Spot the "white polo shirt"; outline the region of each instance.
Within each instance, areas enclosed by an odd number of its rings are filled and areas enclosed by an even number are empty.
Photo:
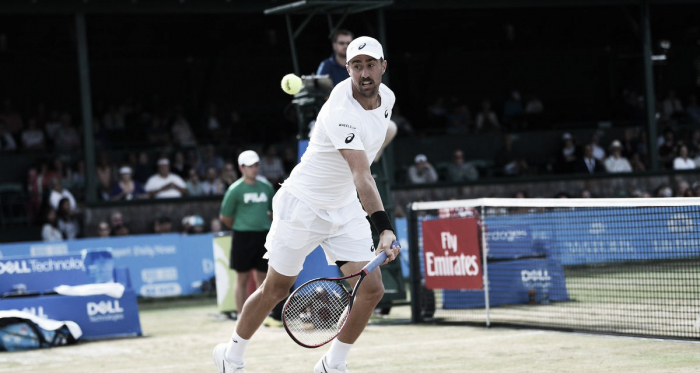
[[[186,184],[181,177],[171,172],[167,177],[163,177],[157,173],[150,177],[147,181],[145,188],[146,191],[151,192],[158,190],[171,183],[177,185],[178,187],[186,189],[187,188]],[[160,192],[155,195],[155,198],[178,198],[182,197],[182,193],[176,189],[172,188]]]
[[[329,98],[320,111],[313,129],[308,147],[300,162],[293,170],[284,184],[292,194],[311,207],[326,210],[338,209],[358,199],[350,167],[340,153],[340,149],[364,150],[370,165],[374,159],[385,139],[395,99],[394,93],[384,84],[380,84],[379,89],[382,104],[375,110],[365,110],[352,95],[352,79],[346,79],[337,85],[332,91]]]

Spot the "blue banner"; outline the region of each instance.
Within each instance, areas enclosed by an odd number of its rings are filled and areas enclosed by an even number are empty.
[[[532,252],[544,250],[547,257],[557,259],[564,265],[573,265],[607,263],[623,261],[680,259],[700,256],[700,229],[694,223],[700,220],[700,211],[696,208],[658,207],[656,208],[605,208],[583,209],[545,213],[529,213],[486,217],[486,225],[489,231],[510,226],[523,226],[523,221],[528,221],[532,239]],[[489,247],[492,251],[496,248],[516,252],[522,249],[521,243],[495,242],[489,239]]]
[[[132,290],[127,289],[122,297],[117,299],[105,295],[87,296],[68,296],[56,295],[10,298],[0,299],[0,310],[17,310],[31,313],[39,317],[57,320],[70,320],[76,322],[82,329],[84,339],[107,338],[126,336],[137,336],[142,334],[139,317],[136,296]]]
[[[566,287],[564,273],[561,265],[557,261],[546,259],[522,259],[509,261],[490,263],[488,268],[489,282],[489,299],[491,307],[508,304],[525,304],[529,303],[546,304],[551,301],[561,301],[568,300],[568,293]],[[484,290],[443,290],[443,308],[448,309],[475,308],[485,308]]]
[[[214,276],[214,266],[212,254],[212,234],[183,235],[177,234],[163,234],[161,235],[143,235],[108,238],[75,240],[58,243],[45,243],[35,242],[16,244],[0,245],[0,254],[3,262],[22,256],[25,261],[37,257],[36,262],[47,261],[46,255],[64,255],[68,253],[77,253],[84,249],[92,251],[106,250],[112,253],[115,267],[125,267],[129,269],[131,285],[138,295],[146,297],[161,297],[186,295],[200,292],[202,283]],[[8,287],[3,283],[2,274],[11,271],[24,270],[23,263],[17,270],[14,263],[9,267],[4,265],[4,272],[0,270],[0,290]],[[26,262],[26,266],[31,266],[31,262]],[[74,282],[69,284],[79,284]]]

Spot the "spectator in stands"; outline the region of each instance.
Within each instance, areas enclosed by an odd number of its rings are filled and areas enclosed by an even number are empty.
[[[564,173],[570,173],[574,171],[575,165],[579,159],[578,149],[575,144],[575,140],[571,134],[567,132],[562,135],[563,146],[560,151],[558,161],[558,166],[559,172]]]
[[[280,183],[285,179],[285,172],[281,158],[277,156],[277,148],[273,145],[269,145],[265,151],[264,156],[260,159],[259,174],[267,179],[275,189],[279,189]]]
[[[448,166],[447,172],[448,181],[455,182],[459,182],[472,181],[477,180],[479,176],[478,172],[474,166],[470,164],[465,162],[464,157],[462,151],[458,149],[453,152],[452,161]]]
[[[593,151],[593,155],[596,160],[601,161],[601,162],[605,160],[606,156],[605,150],[599,145],[600,139],[600,134],[596,133],[591,134],[591,139],[590,143],[592,147]]]
[[[630,164],[633,172],[642,172],[646,170],[646,168],[645,164],[641,161],[641,157],[639,153],[635,153],[630,160]]]
[[[605,160],[604,164],[607,172],[610,173],[619,173],[632,172],[632,166],[626,158],[622,156],[622,145],[618,140],[614,140],[610,146],[610,156]]]
[[[118,182],[114,183],[110,195],[110,200],[114,201],[119,200],[128,200],[148,198],[148,194],[142,185],[137,181],[133,180],[132,176],[133,174],[131,167],[124,165],[119,170],[119,176],[120,178]]]
[[[621,151],[622,156],[628,159],[631,159],[633,154],[637,154],[637,144],[635,128],[625,128],[623,140],[621,141],[622,153]]]
[[[116,236],[126,236],[130,235],[130,228],[128,224],[124,223],[123,224],[117,225],[113,230],[113,235]]]
[[[118,226],[125,223],[122,212],[117,211],[113,211],[110,215],[110,221],[109,219],[111,230],[112,228],[112,234],[114,233],[114,229]]]
[[[149,159],[149,155],[145,150],[139,153],[137,162],[135,165],[133,178],[137,181],[141,183],[145,183],[154,172],[154,169]]]
[[[697,102],[697,96],[691,95],[688,100],[688,104],[686,107],[686,115],[689,121],[695,124],[700,124],[700,106]]]
[[[503,146],[497,153],[495,159],[495,164],[500,168],[504,175],[513,176],[524,174],[529,170],[529,166],[525,160],[518,157],[512,149],[513,136],[507,134],[503,136]]]
[[[78,132],[72,122],[72,116],[67,112],[62,114],[60,118],[61,126],[55,134],[54,143],[57,150],[68,151],[78,150],[80,148],[81,142]]]
[[[239,178],[233,164],[227,161],[222,169],[221,175],[221,179],[224,184],[225,189],[235,182]]]
[[[414,160],[415,163],[409,167],[408,172],[408,179],[411,184],[429,184],[434,183],[438,181],[438,175],[435,169],[428,161],[427,157],[423,154],[418,154]]]
[[[161,234],[170,233],[172,232],[172,222],[170,218],[166,216],[160,216],[154,220],[153,228],[153,232],[157,234]]]
[[[63,188],[62,177],[56,177],[51,180],[51,184],[52,188],[51,193],[49,199],[50,205],[59,213],[59,202],[66,197],[69,201],[70,210],[73,212],[77,212],[77,206],[75,198],[69,190]]]
[[[535,95],[531,95],[525,105],[524,112],[528,115],[535,115],[542,114],[544,109],[542,101],[536,96]]]
[[[204,190],[201,182],[199,178],[198,174],[195,169],[189,169],[189,176],[186,183],[188,191],[188,196],[196,197],[204,195]]]
[[[153,146],[169,146],[171,143],[171,138],[170,134],[167,129],[165,121],[162,117],[158,115],[154,115],[150,120],[150,124],[146,132],[146,136],[149,144]]]
[[[106,221],[100,221],[98,224],[97,232],[97,236],[105,238],[105,237],[109,237],[111,233],[111,229],[109,225]]]
[[[210,141],[214,141],[221,142],[221,139],[226,139],[228,136],[228,126],[226,126],[224,121],[221,118],[216,104],[211,102],[208,106],[206,117],[204,119],[202,128],[206,129],[207,137]]]
[[[669,186],[665,185],[660,185],[656,190],[654,194],[655,197],[665,198],[669,197],[673,197],[673,192],[671,188]]]
[[[605,172],[605,168],[601,162],[595,159],[593,155],[593,149],[591,144],[587,144],[584,148],[584,154],[583,158],[575,163],[574,168],[574,172],[579,173],[596,174]]]
[[[222,231],[222,226],[221,221],[217,218],[212,218],[210,222],[210,232],[213,233],[217,233]]]
[[[223,195],[225,191],[225,186],[221,179],[218,176],[217,170],[213,167],[209,167],[206,171],[205,176],[205,180],[202,181],[201,184],[202,191],[204,196],[217,195]]]
[[[213,167],[217,173],[221,170],[224,164],[224,160],[220,156],[216,155],[215,149],[213,145],[207,145],[204,152],[204,156],[202,161],[198,164],[197,169],[198,173],[201,178],[205,178],[207,173],[208,169]]]
[[[21,116],[18,112],[14,110],[11,100],[5,100],[3,103],[2,109],[0,112],[0,121],[4,122],[6,126],[6,130],[16,139],[18,138],[24,126],[23,121]]]
[[[500,129],[500,123],[496,114],[492,109],[490,101],[484,100],[481,105],[481,110],[477,113],[475,122],[475,126],[476,132],[485,132],[494,131]]]
[[[672,168],[674,159],[676,158],[678,151],[677,144],[675,140],[675,135],[672,129],[668,128],[664,130],[663,136],[661,140],[662,142],[658,149],[659,157],[659,161],[665,168],[670,169]]]
[[[179,198],[188,194],[186,183],[178,176],[170,172],[169,161],[167,158],[162,158],[157,161],[158,169],[157,173],[150,177],[144,187],[151,197],[160,198]]]
[[[521,126],[523,111],[523,105],[520,94],[517,90],[513,90],[510,95],[506,100],[504,104],[502,117],[504,126],[510,130],[518,130]]]
[[[334,86],[349,77],[348,71],[346,69],[346,54],[348,45],[353,39],[353,35],[350,31],[343,29],[338,29],[333,34],[331,38],[332,43],[333,53],[329,58],[322,61],[318,67],[316,74],[319,75],[329,75],[332,81]]]
[[[188,218],[188,225],[187,223],[188,228],[186,232],[184,233],[191,234],[203,233],[205,229],[204,226],[204,220],[201,216],[197,215],[193,215]]]
[[[111,191],[113,188],[113,173],[114,171],[107,153],[101,152],[98,157],[98,163],[96,167],[97,178],[98,182],[99,194],[102,200],[111,200]]]
[[[678,119],[683,116],[684,112],[683,106],[679,99],[677,98],[674,90],[669,90],[667,95],[661,104],[661,110],[662,118],[667,120],[674,119]]]
[[[397,128],[397,132],[399,136],[403,137],[407,137],[414,136],[415,132],[412,125],[408,119],[403,115],[399,106],[395,104],[391,114],[391,119],[395,124]]]
[[[4,119],[0,117],[0,152],[9,152],[17,150],[17,145],[15,140],[12,134],[8,131],[6,123]]]
[[[59,113],[57,110],[53,110],[50,114],[48,119],[44,125],[44,131],[48,139],[52,146],[55,146],[55,140],[57,137],[58,132],[62,126]]]
[[[183,151],[178,151],[174,154],[171,166],[171,171],[179,176],[184,179],[189,177],[189,170],[187,165],[185,161],[185,157]]]
[[[65,238],[70,240],[78,238],[80,233],[80,225],[74,210],[71,207],[71,201],[67,198],[62,198],[59,202],[57,213],[58,228],[62,233]]]
[[[52,208],[49,207],[45,209],[43,219],[43,223],[41,236],[43,241],[60,241],[64,239],[62,232],[58,229],[58,223],[56,211]]]
[[[109,132],[103,127],[99,118],[94,117],[92,121],[94,142],[95,148],[100,149],[109,149],[111,145],[111,140]]]
[[[472,121],[471,114],[467,105],[460,102],[455,102],[450,112],[446,115],[447,127],[447,135],[464,134],[468,133],[473,124]]]
[[[688,147],[689,155],[692,159],[693,158],[697,156],[700,155],[700,129],[695,129],[692,133],[687,145]]]
[[[427,108],[428,112],[428,128],[435,129],[441,129],[445,128],[446,123],[447,109],[445,105],[445,101],[443,97],[439,97]]]
[[[678,157],[675,158],[673,162],[673,170],[686,170],[695,169],[695,162],[690,158],[687,146],[681,145],[679,150]]]
[[[688,182],[684,180],[679,180],[677,184],[677,188],[675,194],[678,197],[694,197],[694,194]]]
[[[44,134],[42,130],[38,126],[37,122],[35,118],[30,118],[27,123],[27,128],[22,131],[21,136],[22,143],[23,149],[28,150],[42,150],[42,151],[46,149],[45,142]]]
[[[171,129],[172,136],[174,143],[182,147],[190,147],[196,145],[196,139],[194,134],[189,123],[186,118],[185,118],[181,108],[177,108],[176,111],[174,120]]]
[[[583,189],[580,194],[580,198],[592,198],[592,193],[587,189]]]

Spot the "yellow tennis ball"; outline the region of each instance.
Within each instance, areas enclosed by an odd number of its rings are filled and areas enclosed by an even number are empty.
[[[298,93],[302,88],[302,81],[299,77],[294,74],[288,74],[283,77],[281,83],[281,87],[284,92],[290,95],[294,95]]]

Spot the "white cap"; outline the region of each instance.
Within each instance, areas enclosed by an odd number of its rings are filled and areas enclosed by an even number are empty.
[[[378,60],[384,58],[383,50],[382,45],[375,39],[367,36],[363,36],[355,39],[349,44],[346,53],[346,60],[348,63],[354,58],[359,55],[367,55],[372,57]]]
[[[130,167],[126,166],[119,168],[119,174],[132,174],[132,169]]]
[[[418,154],[415,158],[414,160],[416,164],[417,163],[423,161],[423,162],[427,162],[427,157],[423,154]]]
[[[570,133],[567,132],[563,134],[562,139],[564,140],[568,140],[572,139],[572,137]]]
[[[163,165],[169,165],[169,160],[166,158],[162,158],[158,160],[157,163],[158,166]]]
[[[249,150],[247,150],[239,154],[238,161],[239,166],[251,166],[256,163],[257,163],[261,160],[260,159],[258,155],[255,151]]]
[[[622,147],[620,141],[616,140],[615,140],[610,144],[610,148],[620,148]]]

